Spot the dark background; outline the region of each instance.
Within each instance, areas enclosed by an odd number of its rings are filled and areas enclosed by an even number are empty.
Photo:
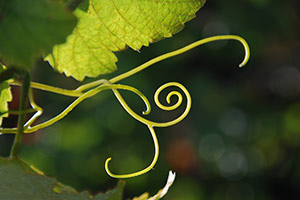
[[[300,84],[299,1],[265,0],[239,0],[215,1],[209,0],[197,14],[197,18],[186,24],[185,29],[173,37],[142,48],[140,53],[128,49],[117,54],[119,59],[117,72],[100,78],[109,78],[133,68],[152,58],[184,46],[205,37],[222,34],[236,34],[246,38],[252,51],[249,63],[243,68],[237,68],[244,55],[242,46],[236,41],[222,41],[204,45],[186,53],[157,64],[142,72],[121,82],[136,87],[148,97],[154,109],[149,118],[156,121],[163,121],[180,115],[180,109],[169,114],[156,108],[152,99],[156,88],[169,81],[177,81],[186,86],[192,96],[192,108],[185,120],[174,126],[166,128],[156,128],[161,150],[159,160],[154,169],[145,175],[127,180],[125,197],[133,197],[147,191],[153,194],[164,186],[169,169],[178,173],[175,182],[165,199],[180,200],[207,200],[300,199],[300,193]],[[143,125],[131,118],[123,109],[110,91],[106,91],[82,103],[64,119],[50,127],[25,136],[21,157],[49,175],[80,190],[88,190],[94,193],[113,187],[117,182],[104,172],[104,163],[106,158],[112,156],[111,167],[113,172],[120,173],[132,172],[146,167],[151,161],[154,153],[152,141],[148,129]],[[31,75],[34,81],[71,89],[81,85],[71,78],[67,78],[54,72],[46,63],[40,62]],[[36,101],[44,108],[45,112],[39,123],[61,112],[73,99],[45,92],[35,91]],[[139,98],[128,92],[122,92],[129,105],[139,114],[144,110],[144,105]],[[0,155],[8,156],[13,135],[1,135],[0,140]],[[14,126],[14,117],[4,120],[5,127]],[[14,88],[15,100],[9,108],[16,108],[18,88]]]

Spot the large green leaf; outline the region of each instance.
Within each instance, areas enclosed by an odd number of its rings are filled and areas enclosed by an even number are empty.
[[[76,24],[76,19],[71,12],[66,10],[62,5],[55,1],[47,0],[0,0],[0,58],[4,60],[6,64],[13,64],[23,68],[29,69],[33,65],[36,58],[42,54],[46,55],[51,52],[53,46],[56,44],[65,42],[66,38],[72,31]]]
[[[2,125],[2,121],[3,117],[7,117],[8,115],[7,110],[8,112],[8,102],[12,101],[12,96],[9,84],[5,81],[5,82],[0,83],[0,126]],[[0,61],[0,73],[3,69],[3,67]]]
[[[12,159],[4,158],[0,157],[0,199],[2,200],[10,199],[14,200],[21,199],[34,199],[69,200],[92,200],[90,199],[99,200],[121,200],[122,198],[123,188],[125,183],[122,181],[120,181],[116,188],[112,189],[105,193],[100,193],[93,197],[87,192],[82,192],[80,193],[74,192],[75,190],[63,185],[60,183],[58,184],[57,180],[37,173],[30,167],[22,161],[18,159]],[[57,190],[57,185],[59,185],[61,193],[55,192]]]
[[[148,46],[150,43],[166,37],[170,37],[174,34],[180,31],[184,27],[184,23],[192,19],[199,8],[204,4],[205,0],[84,0],[73,13],[78,17],[79,21],[72,34],[68,36],[66,43],[54,47],[52,54],[46,57],[53,68],[62,73],[63,72],[68,76],[72,76],[78,80],[83,80],[86,76],[95,77],[101,74],[109,73],[116,70],[116,65],[117,59],[113,52],[121,50],[128,46],[135,50],[139,49],[143,46]]]

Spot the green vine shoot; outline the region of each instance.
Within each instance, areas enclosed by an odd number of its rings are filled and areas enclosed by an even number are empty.
[[[163,85],[155,93],[154,98],[156,105],[160,108],[168,111],[176,109],[181,105],[183,98],[179,92],[174,91],[168,94],[166,99],[168,104],[170,102],[170,98],[175,95],[177,96],[178,100],[176,104],[168,107],[161,104],[158,99],[160,92],[165,88],[173,86],[177,87],[183,91],[187,100],[186,108],[182,115],[172,121],[166,122],[157,122],[149,121],[133,111],[128,105],[118,90],[127,90],[132,92],[139,96],[145,103],[146,109],[143,113],[144,116],[151,112],[151,106],[147,98],[137,89],[133,87],[116,83],[137,73],[158,62],[165,60],[165,59],[179,55],[196,47],[211,42],[221,40],[235,40],[240,42],[243,46],[245,53],[244,60],[240,63],[239,67],[243,67],[248,62],[250,55],[249,47],[246,41],[241,37],[233,35],[224,35],[220,36],[214,36],[200,40],[180,49],[159,56],[129,71],[115,77],[109,80],[101,79],[81,86],[73,90],[69,90],[33,82],[30,85],[31,89],[37,89],[72,97],[78,97],[74,101],[59,114],[49,120],[33,126],[30,125],[44,112],[35,102],[31,91],[29,96],[31,106],[36,112],[25,124],[23,128],[7,128],[9,129],[1,128],[0,130],[2,134],[14,133],[18,135],[22,135],[22,133],[31,133],[47,127],[57,122],[65,117],[70,112],[81,102],[88,98],[90,98],[105,90],[112,90],[121,105],[128,113],[130,115],[138,121],[146,125],[150,132],[154,143],[155,153],[152,163],[143,170],[129,174],[121,175],[113,174],[109,169],[108,165],[111,159],[112,158],[108,158],[105,163],[105,170],[111,177],[118,178],[129,178],[141,175],[148,172],[153,168],[157,161],[159,153],[159,147],[157,137],[153,127],[167,127],[178,123],[186,117],[191,107],[191,97],[187,89],[179,83],[175,82],[171,82]],[[17,81],[11,81],[10,85],[19,85],[24,87],[24,85]],[[20,139],[14,141],[14,145],[20,145]],[[24,112],[21,117],[24,118]]]

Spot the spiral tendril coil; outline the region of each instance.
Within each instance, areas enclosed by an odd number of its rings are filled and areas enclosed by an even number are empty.
[[[191,107],[191,97],[189,93],[185,87],[179,83],[175,82],[170,82],[163,85],[157,89],[154,96],[154,100],[157,106],[162,109],[169,111],[177,109],[183,102],[183,98],[181,94],[177,91],[172,91],[167,95],[166,100],[169,105],[171,103],[170,99],[174,95],[178,97],[177,102],[173,105],[169,106],[165,106],[161,104],[158,97],[161,92],[168,87],[175,86],[183,91],[187,99],[187,104],[184,112],[177,118],[171,121],[167,122],[156,122],[148,120],[139,115],[132,110],[127,104],[117,89],[112,89],[115,95],[123,107],[128,113],[130,115],[138,121],[146,125],[150,131],[154,144],[155,149],[155,153],[152,161],[150,165],[144,169],[134,173],[118,175],[113,173],[109,170],[109,163],[111,160],[111,158],[108,158],[105,163],[105,170],[111,177],[116,178],[128,178],[140,175],[146,173],[152,169],[156,163],[158,158],[159,152],[159,146],[157,137],[155,132],[154,127],[165,127],[173,125],[179,122],[185,118],[189,111]],[[143,99],[148,108],[149,107],[148,102]]]

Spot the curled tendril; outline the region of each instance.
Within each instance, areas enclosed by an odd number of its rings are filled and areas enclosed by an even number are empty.
[[[156,134],[153,127],[165,127],[173,125],[179,122],[185,118],[189,111],[191,107],[191,97],[189,93],[185,87],[181,84],[176,82],[169,82],[159,87],[155,93],[154,98],[156,105],[160,108],[167,111],[174,110],[180,106],[183,100],[182,94],[177,91],[172,91],[167,95],[166,100],[169,105],[171,103],[170,98],[175,95],[178,97],[177,101],[174,105],[170,106],[165,106],[160,103],[158,98],[161,91],[168,87],[174,86],[177,87],[183,91],[187,99],[187,103],[185,111],[177,118],[171,121],[167,122],[154,122],[146,119],[142,117],[136,113],[130,108],[117,89],[112,89],[115,95],[125,110],[134,118],[140,122],[146,125],[150,131],[152,138],[154,143],[155,151],[154,157],[150,165],[144,169],[133,173],[120,175],[114,174],[110,171],[108,165],[112,158],[108,158],[105,163],[105,170],[111,177],[116,178],[128,178],[140,175],[146,173],[152,169],[156,163],[158,158],[159,152],[159,146]],[[146,104],[147,105],[146,101],[143,99]]]
[[[168,102],[170,98],[173,94],[174,95],[178,96],[178,102],[174,105],[169,107],[165,106],[164,106],[159,102],[158,97],[161,91],[166,88],[171,86],[175,86],[181,89],[184,93],[187,99],[187,103],[185,111],[177,118],[171,121],[167,122],[157,122],[151,121],[142,117],[133,111],[128,105],[121,95],[118,90],[113,90],[114,93],[116,97],[119,101],[120,103],[127,112],[129,114],[138,121],[146,125],[154,127],[167,127],[175,124],[179,122],[186,117],[191,107],[191,97],[188,91],[182,84],[175,82],[170,82],[161,86],[156,92],[154,96],[155,97],[155,101],[158,107],[164,110],[173,110],[177,108],[181,103],[182,101],[182,97],[180,93],[175,91],[173,91],[167,96],[167,100]]]
[[[154,99],[157,106],[163,110],[168,110],[166,111],[174,110],[180,106],[182,102],[182,98],[183,100],[181,93],[177,92],[178,91],[173,91],[169,93],[166,97],[166,100],[169,105],[171,102],[171,97],[173,96],[177,96],[178,98],[177,103],[172,106],[165,106],[161,104],[158,98],[158,97],[160,93],[164,88],[165,87],[160,87],[155,94]]]
[[[249,46],[245,40],[241,37],[236,35],[221,35],[217,36],[214,36],[202,39],[184,47],[179,49],[162,55],[152,59],[141,65],[131,70],[113,78],[109,80],[111,82],[109,83],[114,83],[124,79],[133,75],[145,69],[154,64],[172,57],[179,55],[188,51],[194,48],[204,44],[216,41],[225,40],[235,40],[239,42],[243,45],[245,53],[243,61],[239,64],[239,67],[242,67],[246,65],[250,57],[250,50]]]
[[[105,169],[108,175],[109,175],[114,178],[129,178],[141,175],[146,173],[152,169],[155,165],[158,159],[159,153],[159,146],[156,134],[152,126],[147,126],[150,132],[154,143],[155,151],[154,157],[150,165],[144,169],[137,172],[132,173],[128,174],[124,174],[120,175],[114,174],[109,170],[109,165],[108,167],[110,160],[111,162],[111,158],[108,158],[105,162]]]
[[[214,36],[202,39],[177,50],[167,53],[152,59],[137,67],[129,71],[115,77],[109,80],[101,79],[81,86],[73,90],[69,90],[55,87],[39,83],[31,82],[31,88],[47,91],[67,96],[77,97],[66,109],[56,116],[47,121],[31,127],[32,123],[42,114],[43,110],[35,103],[31,89],[29,93],[29,98],[32,109],[21,111],[28,113],[34,110],[37,112],[24,124],[24,133],[30,133],[49,126],[65,117],[70,112],[82,101],[95,95],[105,90],[112,90],[118,100],[125,110],[134,118],[148,127],[153,139],[155,150],[155,155],[150,165],[144,169],[135,173],[120,175],[113,174],[109,169],[108,165],[111,159],[112,158],[108,158],[105,163],[105,169],[110,176],[117,178],[129,178],[143,174],[151,170],[157,161],[159,153],[159,147],[157,138],[153,127],[165,127],[173,125],[184,119],[188,113],[191,107],[191,98],[189,93],[184,86],[176,82],[167,83],[158,88],[154,96],[154,100],[157,106],[163,110],[168,110],[166,111],[174,110],[182,104],[183,98],[180,92],[172,91],[166,96],[167,103],[170,104],[172,96],[177,96],[177,101],[175,104],[166,106],[161,104],[158,97],[162,90],[168,87],[174,86],[181,89],[187,99],[187,104],[183,113],[177,118],[168,122],[156,122],[148,120],[135,113],[127,104],[121,95],[118,90],[128,90],[133,92],[139,96],[144,102],[146,106],[146,110],[143,112],[143,116],[149,114],[151,110],[150,104],[146,97],[138,90],[130,86],[114,84],[141,71],[156,63],[183,53],[188,51],[198,46],[211,42],[221,40],[235,40],[239,42],[243,45],[245,53],[243,61],[240,63],[239,67],[243,67],[248,62],[250,55],[250,50],[248,44],[242,37],[234,35],[221,35],[219,36]],[[17,133],[17,128],[0,128],[1,134],[10,133]],[[8,111],[9,114],[20,114],[20,111]],[[21,85],[21,83],[16,81],[9,83],[12,85]]]

